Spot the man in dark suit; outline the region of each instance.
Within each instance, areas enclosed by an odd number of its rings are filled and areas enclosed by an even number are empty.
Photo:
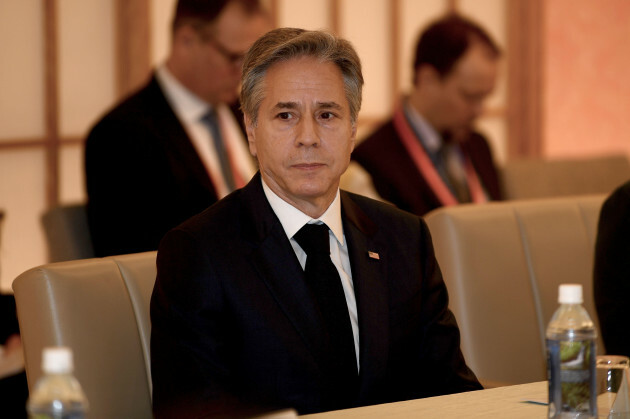
[[[630,312],[627,307],[630,294],[630,181],[617,189],[607,198],[602,207],[599,219],[594,265],[594,297],[603,341],[606,349],[606,353],[630,356],[630,337],[628,333],[628,326],[630,318]]]
[[[448,307],[448,294],[433,252],[430,235],[423,220],[389,205],[339,190],[339,178],[347,168],[354,143],[363,81],[359,59],[349,42],[323,32],[284,28],[269,32],[253,45],[244,61],[241,98],[250,150],[258,159],[260,171],[249,184],[166,234],[161,243],[157,259],[158,274],[151,302],[151,355],[155,417],[237,416],[250,408],[292,408],[301,414],[480,389],[477,379],[466,365],[459,347],[459,329]]]
[[[440,206],[468,202],[479,202],[501,199],[499,180],[488,143],[484,137],[472,129],[473,122],[481,114],[483,101],[493,90],[497,76],[499,50],[486,32],[473,22],[456,15],[450,15],[431,24],[421,35],[417,44],[414,66],[414,88],[410,95],[402,101],[392,118],[357,146],[351,158],[363,168],[349,171],[359,177],[367,172],[378,195],[402,209],[421,215]],[[343,184],[357,183],[356,179],[348,179]],[[363,191],[353,188],[357,193]]]
[[[257,0],[178,0],[173,22],[171,52],[165,63],[157,68],[148,84],[115,107],[94,126],[86,141],[85,159],[88,221],[96,255],[101,256],[156,250],[160,239],[167,231],[247,182],[256,171],[255,163],[249,154],[240,121],[242,117],[231,104],[236,102],[243,54],[253,42],[268,29],[268,23]]]

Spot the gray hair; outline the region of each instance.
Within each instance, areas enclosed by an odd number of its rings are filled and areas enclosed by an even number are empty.
[[[323,31],[311,31],[293,28],[279,28],[269,32],[255,42],[245,56],[242,73],[242,86],[240,96],[240,102],[243,113],[249,117],[255,126],[257,122],[258,112],[261,103],[264,98],[264,78],[268,69],[274,64],[292,59],[306,56],[315,58],[324,62],[332,62],[340,69],[343,77],[345,94],[349,104],[351,121],[355,125],[361,107],[363,79],[360,60],[355,50],[348,41]]]

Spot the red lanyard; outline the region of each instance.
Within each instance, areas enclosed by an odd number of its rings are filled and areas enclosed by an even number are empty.
[[[395,112],[393,118],[394,127],[398,133],[402,140],[403,145],[407,150],[415,165],[439,200],[444,206],[457,205],[458,201],[439,174],[423,147],[421,146],[404,114],[402,106],[399,106]],[[488,202],[478,177],[469,158],[464,155],[464,166],[466,174],[467,183],[473,202],[478,203]]]

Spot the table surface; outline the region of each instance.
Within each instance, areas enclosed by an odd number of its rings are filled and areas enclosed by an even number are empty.
[[[393,403],[308,415],[303,416],[310,419],[377,418],[404,418],[415,417],[443,419],[478,418],[504,418],[517,419],[546,418],[548,406],[525,402],[530,401],[547,403],[548,394],[547,381],[516,385],[415,400]]]

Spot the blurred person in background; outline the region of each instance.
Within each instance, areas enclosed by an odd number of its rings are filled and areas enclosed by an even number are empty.
[[[242,117],[236,104],[243,55],[253,42],[272,27],[258,0],[178,0],[173,18],[170,54],[164,64],[157,67],[146,85],[109,111],[92,129],[86,141],[85,161],[88,219],[96,256],[103,256],[156,250],[161,238],[167,231],[247,182],[256,171],[256,164],[249,154],[242,126]]]
[[[469,202],[483,202],[502,198],[497,172],[487,140],[473,128],[474,121],[482,114],[484,101],[494,89],[497,76],[500,52],[496,44],[479,25],[461,16],[450,14],[430,24],[421,34],[417,43],[414,64],[413,90],[399,105],[392,118],[361,142],[353,152],[352,159],[356,162],[342,181],[342,186],[354,192],[376,196],[368,191],[373,188],[381,198],[420,216],[440,206]]]
[[[594,262],[594,298],[602,337],[607,354],[612,354],[630,356],[630,335],[627,330],[630,323],[630,312],[628,308],[628,300],[630,296],[630,181],[617,189],[607,198],[602,207],[599,219]]]

